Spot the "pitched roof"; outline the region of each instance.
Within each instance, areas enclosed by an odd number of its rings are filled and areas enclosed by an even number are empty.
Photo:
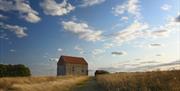
[[[57,64],[59,65],[68,63],[73,64],[81,64],[88,65],[88,64],[85,60],[84,58],[80,57],[66,56],[62,55],[64,56],[61,56]]]

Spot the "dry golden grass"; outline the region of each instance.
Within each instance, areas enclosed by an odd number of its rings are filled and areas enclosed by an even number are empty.
[[[73,87],[78,84],[83,82],[84,81],[88,79],[88,77],[84,76],[74,76],[76,77],[70,76],[66,76],[62,77],[22,77],[6,78],[0,78],[0,91],[69,91]]]
[[[180,91],[180,70],[176,70],[172,71],[165,71],[147,72],[143,72],[121,73],[109,74],[105,75],[101,75],[97,76],[97,80],[100,85],[105,88],[106,88],[107,91]]]

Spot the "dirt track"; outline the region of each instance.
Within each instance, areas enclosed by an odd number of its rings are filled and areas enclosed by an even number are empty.
[[[97,83],[94,77],[90,77],[88,80],[74,88],[72,91],[104,91],[103,88],[100,87]]]

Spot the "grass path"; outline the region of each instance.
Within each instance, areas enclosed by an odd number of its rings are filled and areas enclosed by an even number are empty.
[[[97,83],[95,79],[95,77],[89,77],[89,79],[75,87],[72,91],[104,91]]]

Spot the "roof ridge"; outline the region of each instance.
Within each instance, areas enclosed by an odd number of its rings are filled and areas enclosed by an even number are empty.
[[[73,56],[61,55],[60,59],[59,58],[58,64],[65,63],[79,64],[83,64],[88,65],[87,61],[82,57]],[[62,58],[64,60],[60,60]]]
[[[68,55],[62,55],[60,56],[69,57],[79,58],[83,58],[84,59],[83,57],[72,56]]]

